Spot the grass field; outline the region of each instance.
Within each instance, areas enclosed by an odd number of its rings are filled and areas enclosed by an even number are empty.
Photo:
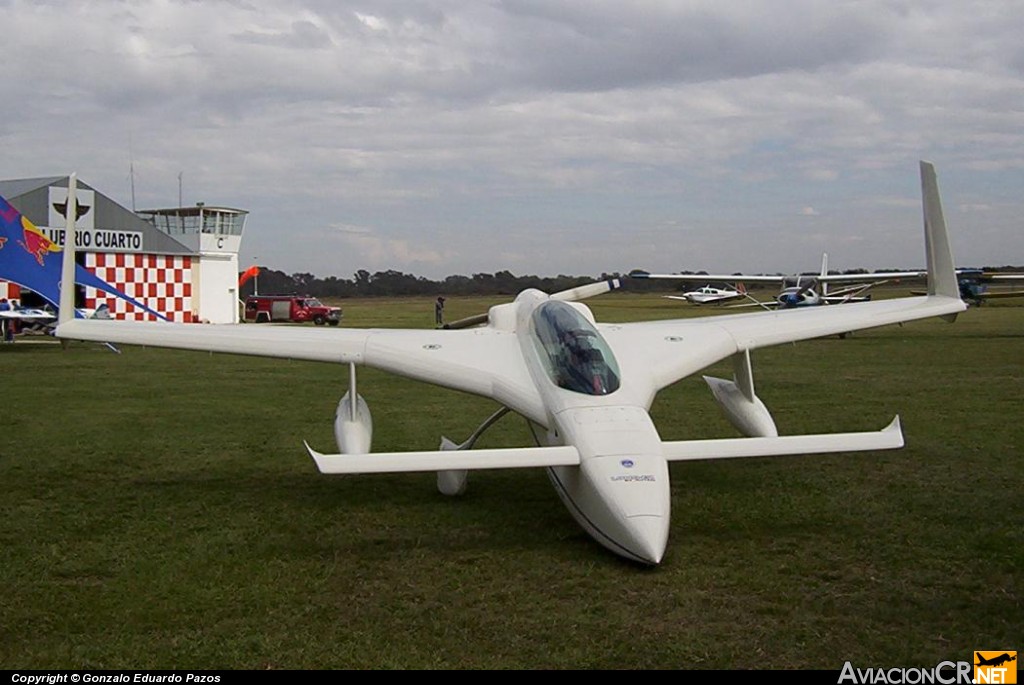
[[[96,345],[15,344],[0,347],[5,408],[0,437],[0,668],[810,668],[932,666],[942,660],[968,660],[975,649],[1012,650],[1024,648],[1024,426],[1024,306],[1008,302],[966,311],[954,325],[928,321],[758,351],[753,357],[759,393],[784,433],[874,430],[901,414],[908,445],[901,451],[672,465],[673,520],[666,558],[658,569],[641,568],[604,551],[575,524],[540,470],[475,472],[466,496],[452,501],[436,493],[432,474],[330,477],[317,474],[300,441],[333,451],[332,414],[348,378],[343,366],[134,348],[115,355]],[[364,369],[359,386],[374,415],[376,450],[435,449],[442,433],[461,441],[496,407],[486,401]],[[664,439],[734,436],[699,376],[662,391],[651,411]],[[430,299],[346,301],[344,326],[431,326],[434,315]],[[696,310],[653,296],[624,293],[589,300],[599,321],[691,316]],[[508,417],[479,446],[528,445],[523,420]],[[448,301],[448,318],[475,313],[495,299]]]

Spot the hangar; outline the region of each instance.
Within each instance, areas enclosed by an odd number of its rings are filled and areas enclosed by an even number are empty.
[[[208,206],[201,202],[189,207],[132,211],[78,179],[77,186],[77,258],[83,266],[114,287],[176,322],[238,323],[238,254],[248,211],[233,208]],[[0,181],[0,194],[42,232],[31,248],[51,252],[63,244],[69,176]],[[91,288],[82,288],[75,302],[90,309],[106,304],[114,318],[134,320],[153,319],[152,315],[137,310],[128,303]],[[17,285],[0,280],[0,297],[19,300],[24,293]],[[22,246],[30,250],[28,239]]]

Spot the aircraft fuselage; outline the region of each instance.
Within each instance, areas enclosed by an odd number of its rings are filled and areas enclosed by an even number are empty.
[[[662,452],[661,439],[641,399],[645,394],[636,392],[628,380],[621,377],[612,350],[594,326],[589,309],[579,304],[553,300],[538,291],[528,291],[518,297],[517,328],[522,353],[542,399],[548,419],[546,435],[537,437],[548,444],[572,445],[580,453],[580,466],[551,467],[547,470],[555,488],[577,522],[600,543],[619,555],[648,564],[659,564],[666,546],[670,519],[670,493],[668,468]]]

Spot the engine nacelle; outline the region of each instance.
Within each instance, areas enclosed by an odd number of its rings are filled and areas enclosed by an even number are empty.
[[[437,487],[440,493],[447,496],[458,496],[464,494],[467,488],[468,482],[468,470],[448,470],[446,471],[437,471]],[[456,450],[463,449],[467,444],[460,445],[456,444],[447,438],[442,436],[440,450]]]
[[[726,417],[739,432],[748,437],[777,437],[778,433],[775,423],[766,407],[755,394],[749,400],[744,394],[738,385],[733,381],[705,376],[705,380]]]
[[[347,392],[340,401],[337,408],[334,429],[336,440],[340,454],[367,454],[371,451],[372,435],[372,418],[366,402],[361,395],[355,393],[355,405],[353,409],[352,392]]]

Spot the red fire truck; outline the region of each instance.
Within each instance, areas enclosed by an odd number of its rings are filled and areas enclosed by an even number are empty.
[[[290,322],[303,323],[311,321],[317,325],[338,326],[343,315],[341,308],[325,306],[315,297],[291,295],[254,295],[246,298],[244,320],[258,323],[281,322]]]

